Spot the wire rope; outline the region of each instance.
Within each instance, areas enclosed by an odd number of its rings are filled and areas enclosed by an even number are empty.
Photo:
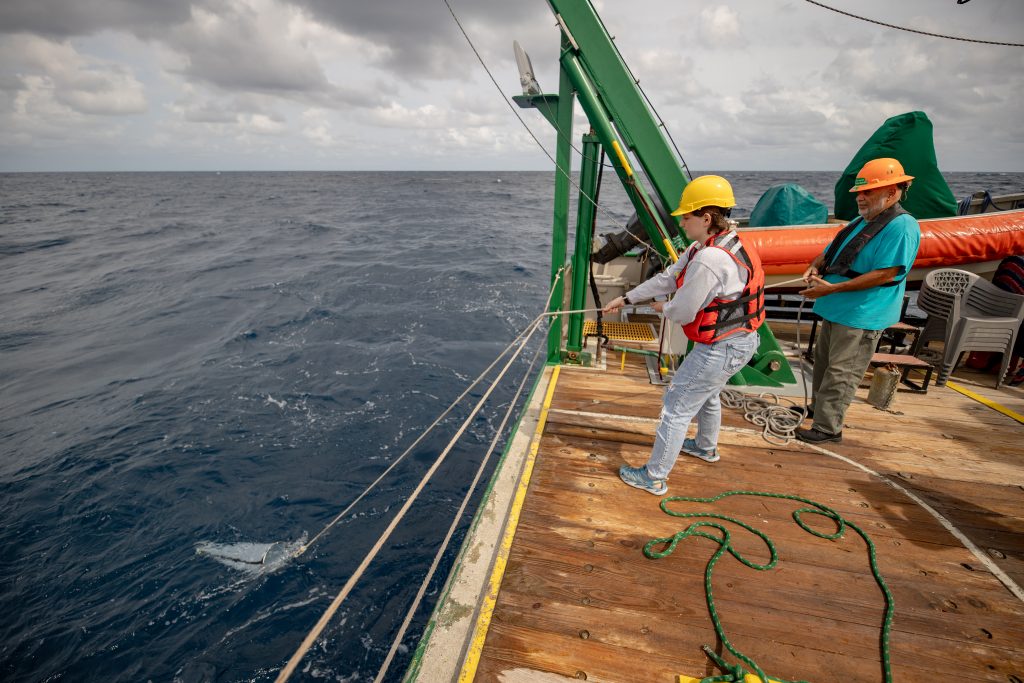
[[[916,29],[884,22],[850,13],[814,0],[805,0],[806,2],[832,11],[842,15],[870,23],[894,29],[932,37],[958,41],[982,44],[1015,47],[1024,47],[1024,44],[1018,43],[1004,42],[984,40],[941,34]]]
[[[462,24],[448,0],[442,0],[446,6],[456,24],[489,78],[499,92],[500,97],[544,154],[555,166],[556,170],[564,176],[572,186],[598,210],[610,218],[614,226],[622,230],[626,230],[626,225],[607,209],[602,206],[586,193],[572,177],[571,172],[564,170],[539,139],[505,95],[500,85],[489,68]],[[567,135],[555,122],[557,137],[569,140],[569,145],[583,157],[583,152],[572,146],[571,129]],[[652,246],[640,241],[640,245],[656,254],[664,261],[664,257]]]

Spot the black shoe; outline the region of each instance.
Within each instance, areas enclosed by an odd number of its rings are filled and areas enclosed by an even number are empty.
[[[818,430],[813,427],[809,429],[797,429],[795,433],[796,438],[801,441],[814,444],[829,442],[841,443],[842,439],[842,432],[835,434],[829,434]]]

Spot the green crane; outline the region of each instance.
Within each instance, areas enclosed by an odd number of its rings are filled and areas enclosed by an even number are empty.
[[[591,229],[595,208],[591,199],[596,196],[602,152],[608,157],[654,248],[663,258],[676,260],[678,250],[690,242],[675,225],[661,217],[674,207],[688,181],[678,159],[638,85],[589,0],[547,0],[561,29],[559,94],[543,94],[532,77],[532,67],[517,43],[515,47],[525,94],[513,98],[521,108],[536,108],[557,129],[556,168],[551,274],[555,290],[551,300],[551,311],[560,310],[564,296],[564,281],[555,277],[565,264],[568,238],[570,183],[568,173],[572,163],[572,121],[576,98],[589,121],[592,131],[582,139],[579,198],[571,272],[570,311],[584,308],[592,245]],[[797,381],[768,325],[759,328],[760,346],[752,361],[730,381],[734,384],[777,386]],[[553,324],[548,340],[548,362],[559,362],[564,357],[575,359],[582,358],[583,313],[570,314],[565,349],[562,345],[561,325]]]

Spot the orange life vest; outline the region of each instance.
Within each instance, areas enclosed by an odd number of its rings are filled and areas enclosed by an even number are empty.
[[[726,252],[735,263],[747,273],[747,282],[741,294],[735,298],[716,297],[704,308],[699,311],[693,321],[682,326],[687,338],[695,342],[709,344],[741,331],[754,332],[760,327],[765,318],[764,287],[764,273],[759,256],[755,250],[745,248],[739,236],[734,229],[710,237],[704,244],[705,248],[719,248]],[[685,256],[687,263],[677,277],[677,289],[683,286],[687,267],[698,250],[690,248]]]

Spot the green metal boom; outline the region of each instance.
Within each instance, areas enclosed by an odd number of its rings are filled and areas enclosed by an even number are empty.
[[[678,159],[629,70],[589,0],[547,0],[561,28],[560,80],[559,95],[543,94],[516,96],[515,101],[522,107],[538,109],[558,132],[552,263],[552,281],[565,264],[568,230],[569,177],[572,156],[571,121],[576,98],[593,128],[584,141],[576,238],[572,262],[571,311],[583,308],[591,248],[592,199],[597,187],[595,178],[600,150],[604,150],[655,249],[666,259],[676,259],[676,247],[690,243],[674,224],[668,224],[662,219],[663,209],[673,209],[687,181]],[[760,327],[761,345],[752,362],[731,381],[735,384],[753,384],[773,386],[796,382],[791,369],[767,324]],[[570,315],[565,355],[574,362],[581,361],[582,314]],[[548,362],[559,362],[562,358],[561,325],[555,324],[548,339]],[[558,279],[550,309],[561,310],[564,279]],[[645,187],[649,182],[653,196]]]

